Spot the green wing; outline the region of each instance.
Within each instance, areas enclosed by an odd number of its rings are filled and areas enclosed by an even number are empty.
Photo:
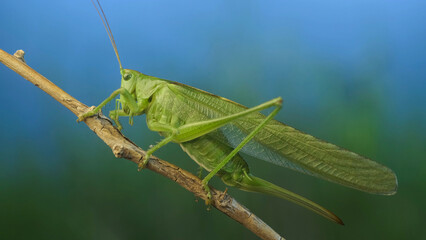
[[[397,188],[397,179],[392,170],[380,164],[362,156],[321,140],[297,130],[280,122],[272,120],[240,151],[244,153],[280,166],[284,166],[295,170],[360,190],[371,193],[391,195],[395,193]],[[202,111],[208,118],[215,118],[242,111],[245,107],[229,100],[183,84],[171,82],[169,88],[183,99],[187,99],[186,103],[197,111]],[[223,134],[210,133],[217,140],[234,147],[266,117],[260,113],[255,113],[231,123],[219,129]]]

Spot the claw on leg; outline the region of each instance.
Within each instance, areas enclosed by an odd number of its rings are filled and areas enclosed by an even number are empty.
[[[150,155],[147,154],[139,161],[138,166],[138,171],[141,171],[144,167],[145,169],[146,165],[148,162],[150,158]]]
[[[78,122],[84,121],[85,119],[94,115],[98,112],[93,110],[96,108],[93,105],[88,111],[84,113],[79,115],[77,121]]]
[[[212,201],[211,202],[212,197],[210,189],[208,185],[208,181],[204,181],[203,179],[202,184],[207,196],[207,200],[205,200],[205,204],[208,205],[208,209],[209,209]]]
[[[116,125],[117,129],[121,131],[122,130],[122,126],[119,120],[119,116],[120,116],[119,112],[116,111],[118,110],[112,110],[114,111],[110,111],[109,116],[114,122]],[[125,116],[124,114],[123,116]]]

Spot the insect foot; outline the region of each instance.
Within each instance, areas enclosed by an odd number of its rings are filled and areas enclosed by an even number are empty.
[[[148,163],[149,160],[151,155],[149,154],[147,154],[139,161],[138,166],[138,171],[140,171],[145,168],[147,163]]]
[[[94,111],[95,107],[93,106],[89,108],[88,111],[78,116],[77,122],[79,122],[83,121],[87,118],[96,114],[98,112]]]
[[[210,189],[208,185],[208,181],[202,180],[202,184],[207,196],[207,200],[206,198],[205,203],[208,207],[207,210],[210,210],[210,206],[212,202],[212,197]]]

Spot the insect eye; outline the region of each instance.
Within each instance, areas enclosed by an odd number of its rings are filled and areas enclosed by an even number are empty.
[[[123,75],[123,79],[126,81],[130,79],[132,76],[132,74],[128,73],[127,73]]]

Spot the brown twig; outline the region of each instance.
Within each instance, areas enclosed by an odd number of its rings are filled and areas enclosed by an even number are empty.
[[[23,62],[23,51],[14,57],[0,49],[0,61],[14,71],[54,98],[77,116],[88,111],[88,107],[74,98],[31,68]],[[244,226],[262,239],[284,239],[259,218],[229,195],[224,192],[211,188],[212,196],[212,205],[216,208]],[[112,150],[114,154],[117,158],[124,158],[136,163],[145,155],[144,151],[128,139],[118,130],[113,126],[110,120],[102,115],[88,118],[84,121],[90,129],[96,133]],[[207,199],[206,195],[199,178],[188,172],[172,164],[158,158],[152,157],[147,165],[147,169],[151,170],[164,176],[174,181],[203,200]]]

